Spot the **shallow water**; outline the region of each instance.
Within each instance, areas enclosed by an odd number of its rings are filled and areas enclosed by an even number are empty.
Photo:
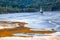
[[[34,28],[55,28],[57,26],[55,25],[59,25],[57,24],[50,23],[48,22],[53,20],[55,23],[55,21],[60,23],[60,18],[59,20],[60,16],[60,13],[58,12],[44,12],[44,15],[42,15],[38,12],[34,12],[32,13],[14,13],[8,14],[10,13],[6,14],[0,14],[0,20],[15,21],[22,21],[20,22],[24,21],[22,22],[27,22],[29,27]]]
[[[32,36],[30,37],[35,36],[51,36],[53,35],[41,34],[33,34],[35,33],[29,34],[30,33],[25,34],[21,33],[16,33],[18,34],[12,34],[15,36]]]
[[[44,12],[43,16],[42,14],[41,16],[40,12],[36,12],[26,13],[13,13],[9,14],[11,13],[5,14],[0,14],[0,20],[13,21],[25,22],[29,23],[26,25],[31,28],[35,28],[44,29],[54,29],[58,31],[60,31],[60,18],[59,20],[60,16],[60,12],[59,11],[55,11],[51,12],[52,11],[48,12]]]

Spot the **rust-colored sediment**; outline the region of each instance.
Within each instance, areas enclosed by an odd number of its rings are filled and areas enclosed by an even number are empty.
[[[20,33],[33,33],[36,34],[34,33],[39,34],[48,34],[56,32],[54,31],[36,31],[30,30],[31,28],[26,27],[22,26],[24,27],[20,27],[10,28],[0,29],[0,37],[13,36],[13,34]],[[19,26],[21,24],[20,22]],[[22,24],[24,25],[23,22]]]

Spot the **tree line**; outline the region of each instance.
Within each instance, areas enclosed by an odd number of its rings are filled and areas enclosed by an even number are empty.
[[[46,1],[42,0],[44,1],[40,0],[0,0],[0,13],[4,13],[13,12],[34,12],[39,11],[41,6],[43,7],[44,11],[53,11],[60,10],[60,2],[56,2],[52,0],[48,1],[44,0]]]

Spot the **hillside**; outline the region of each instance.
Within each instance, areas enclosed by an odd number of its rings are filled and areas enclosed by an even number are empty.
[[[46,11],[49,11],[54,10],[52,11],[56,10],[60,10],[60,1],[58,0],[44,0],[46,1],[42,0],[0,0],[0,13],[15,12],[30,12],[39,11],[40,7],[44,7],[42,8]]]

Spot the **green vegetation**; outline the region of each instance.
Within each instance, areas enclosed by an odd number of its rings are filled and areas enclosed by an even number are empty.
[[[43,7],[44,11],[53,11],[60,10],[60,1],[58,0],[0,0],[0,13],[6,13],[11,12],[9,13],[14,12],[32,12],[39,11],[40,7]]]

